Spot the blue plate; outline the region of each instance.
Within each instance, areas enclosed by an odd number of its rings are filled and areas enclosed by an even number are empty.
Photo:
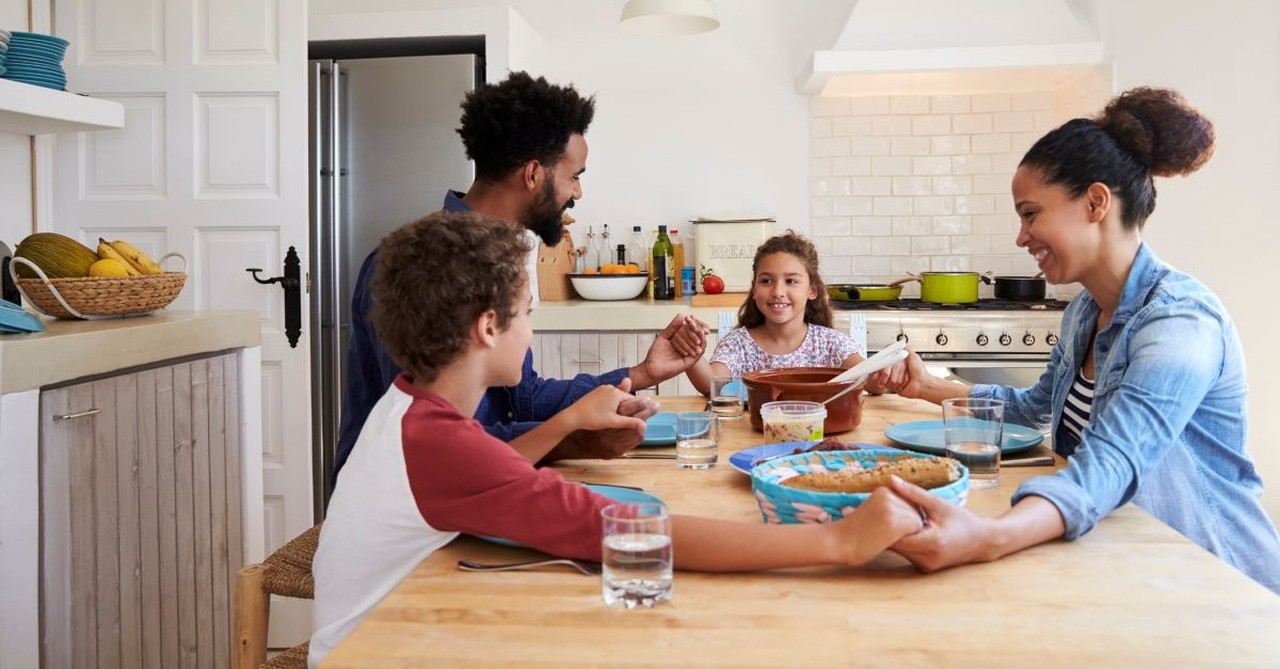
[[[646,492],[632,489],[602,484],[585,484],[588,489],[612,500],[623,503],[661,502],[660,499]],[[508,539],[498,537],[477,535],[477,538],[496,544],[517,547],[524,547],[524,545]]]
[[[647,419],[645,436],[638,446],[673,446],[677,443],[676,420],[677,414],[672,412],[659,412]]]
[[[790,454],[796,449],[811,446],[812,442],[781,442],[744,449],[731,455],[728,461],[731,467],[745,474],[750,475],[756,461],[762,459],[781,455]],[[850,442],[862,448],[898,450],[888,446],[859,442]]]
[[[884,431],[887,437],[904,448],[939,455],[945,455],[943,420],[927,420],[895,425]],[[1019,425],[1006,423],[1003,427],[1002,446],[1002,455],[1020,452],[1031,448],[1043,442],[1044,435],[1037,430]]]

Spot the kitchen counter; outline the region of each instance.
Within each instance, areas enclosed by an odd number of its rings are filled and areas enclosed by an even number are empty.
[[[231,349],[257,347],[260,343],[259,315],[252,311],[162,311],[154,314],[130,318],[91,320],[45,320],[46,331],[41,333],[0,335],[0,394],[12,393],[170,359]]]
[[[537,551],[501,546],[463,535],[427,558],[385,597],[321,665],[333,669],[448,665],[487,666],[822,667],[855,666],[929,667],[942,666],[1273,666],[1280,655],[1280,598],[1133,505],[1125,505],[1076,542],[1053,541],[988,564],[967,565],[931,574],[921,573],[897,555],[887,552],[862,569],[808,568],[741,574],[676,573],[673,603],[648,610],[613,610],[602,604],[600,578],[585,577],[570,569],[488,573],[459,572],[455,561],[504,562],[539,557]],[[721,430],[720,465],[709,471],[678,470],[670,459],[569,460],[552,465],[570,480],[640,486],[665,501],[673,512],[755,523],[761,520],[748,477],[725,464],[730,453],[763,441],[743,420]],[[867,399],[860,427],[838,436],[849,441],[886,443],[882,429],[890,423],[937,418],[936,405],[884,395]],[[1008,508],[1010,494],[1027,477],[1052,473],[1063,461],[1054,466],[1005,468],[999,489],[971,491],[967,507],[981,516],[994,516]],[[705,398],[663,398],[664,411],[700,408]]]

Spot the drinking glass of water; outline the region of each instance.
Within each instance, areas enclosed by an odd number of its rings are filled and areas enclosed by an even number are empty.
[[[995,399],[958,398],[943,400],[942,405],[944,429],[945,454],[969,468],[971,489],[990,489],[998,486],[1003,424],[1004,401]]]
[[[717,415],[713,412],[683,412],[676,415],[676,462],[679,467],[693,469],[708,469],[715,466],[718,458],[718,428]]]
[[[742,380],[730,374],[712,374],[710,381],[710,402],[711,410],[720,417],[729,420],[740,419],[743,413]]]
[[[604,601],[610,606],[622,608],[651,607],[657,604],[670,601],[672,593],[673,571],[670,515],[666,506],[660,502],[612,503],[601,511],[603,526],[602,553],[602,589]]]

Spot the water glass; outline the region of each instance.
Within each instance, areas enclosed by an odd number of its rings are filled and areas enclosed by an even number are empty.
[[[693,469],[708,469],[715,466],[718,458],[718,422],[716,414],[712,412],[684,412],[676,415],[676,462],[678,467]]]
[[[610,606],[622,608],[651,607],[657,604],[670,601],[672,594],[673,570],[670,513],[662,502],[612,503],[601,510],[603,527],[602,550],[602,590],[604,602]]]
[[[743,413],[742,380],[731,374],[724,374],[712,374],[710,381],[710,400],[711,410],[718,416],[724,419],[733,420],[740,419]]]
[[[944,429],[945,454],[969,468],[971,489],[990,489],[998,486],[1003,424],[1004,401],[995,399],[960,398],[944,400],[942,404]]]

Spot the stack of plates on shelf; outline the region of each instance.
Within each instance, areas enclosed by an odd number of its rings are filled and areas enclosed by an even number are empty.
[[[11,80],[58,90],[65,90],[66,76],[61,64],[69,43],[65,40],[55,36],[36,33],[13,31],[8,43],[8,49],[3,67],[8,70],[1,76]]]
[[[7,70],[6,63],[8,46],[11,38],[11,33],[8,31],[0,28],[0,77],[1,79]]]

